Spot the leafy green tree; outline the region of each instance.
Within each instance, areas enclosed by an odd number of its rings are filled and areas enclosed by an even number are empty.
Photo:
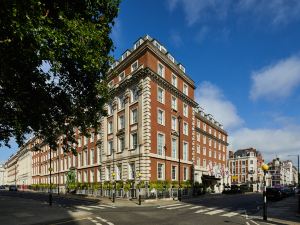
[[[90,128],[98,129],[99,117],[105,114],[103,106],[109,97],[105,73],[106,75],[112,60],[110,53],[114,48],[110,35],[115,18],[118,14],[119,0],[29,0],[25,1],[9,0],[1,0],[0,9],[0,145],[7,145],[10,139],[15,138],[18,144],[22,144],[27,134],[33,134],[45,140],[54,150],[57,146],[56,141],[60,135],[67,134],[64,140],[67,147],[76,142],[74,138],[74,128],[79,128],[86,137]]]

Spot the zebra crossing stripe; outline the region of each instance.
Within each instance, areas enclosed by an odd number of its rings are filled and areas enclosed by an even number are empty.
[[[235,216],[246,211],[242,210],[237,210],[239,211],[231,212],[227,213],[220,216],[229,217]]]
[[[89,207],[100,209],[104,209],[104,207],[98,206],[91,206]]]
[[[92,209],[87,207],[81,206],[75,206],[75,208],[86,210],[91,211]]]
[[[182,208],[191,206],[189,205],[180,205],[182,206],[178,206],[167,208],[166,209],[170,210]]]
[[[97,205],[101,207],[115,208],[117,208],[115,206],[107,205],[101,204],[103,205]]]
[[[98,219],[102,221],[103,222],[107,223],[109,225],[115,225],[113,223],[106,220],[106,219],[99,217],[95,217]]]
[[[166,208],[176,206],[183,205],[181,204],[176,203],[178,204],[167,205],[156,207],[159,208]]]
[[[188,209],[195,209],[203,207],[204,206],[195,206],[190,208]]]
[[[208,208],[204,209],[201,209],[195,212],[196,213],[201,213],[209,211],[214,210],[214,208]]]
[[[213,215],[224,212],[224,210],[220,209],[219,210],[215,210],[208,212],[204,213],[208,215]]]

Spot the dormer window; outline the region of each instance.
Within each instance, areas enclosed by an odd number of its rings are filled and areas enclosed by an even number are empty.
[[[167,55],[167,56],[174,64],[175,60],[174,57],[172,55],[171,56],[169,52]]]
[[[120,81],[124,80],[125,76],[125,71],[124,71],[120,73],[119,76],[119,81],[122,82]]]

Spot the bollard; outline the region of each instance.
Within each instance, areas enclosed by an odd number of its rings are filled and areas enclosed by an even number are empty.
[[[141,195],[139,193],[139,205],[141,205]]]

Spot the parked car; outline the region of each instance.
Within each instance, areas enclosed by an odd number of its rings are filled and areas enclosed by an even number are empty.
[[[4,190],[5,188],[5,186],[4,185],[0,185],[0,189]]]
[[[9,191],[18,191],[17,186],[15,185],[10,185],[9,187]]]
[[[231,185],[231,187],[229,188],[224,189],[222,193],[225,194],[239,194],[244,193],[243,189],[242,189],[237,185]]]
[[[283,187],[281,190],[283,197],[289,197],[295,194],[294,190],[292,189],[294,188],[287,187]]]
[[[280,188],[279,188],[270,187],[266,188],[266,196],[268,200],[281,200],[283,198],[282,189]]]

